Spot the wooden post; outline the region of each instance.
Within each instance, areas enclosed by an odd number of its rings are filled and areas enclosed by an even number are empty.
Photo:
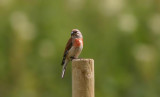
[[[92,59],[74,59],[72,62],[72,97],[94,97],[94,60]]]

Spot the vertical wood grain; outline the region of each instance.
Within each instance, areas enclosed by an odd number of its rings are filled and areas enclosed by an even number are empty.
[[[72,62],[72,97],[94,97],[94,60],[92,59],[74,59]]]

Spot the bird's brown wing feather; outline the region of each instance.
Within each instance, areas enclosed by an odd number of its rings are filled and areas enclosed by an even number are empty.
[[[63,65],[65,61],[66,57],[67,54],[70,49],[71,49],[72,45],[72,38],[70,38],[67,43],[66,46],[63,57],[62,64]]]

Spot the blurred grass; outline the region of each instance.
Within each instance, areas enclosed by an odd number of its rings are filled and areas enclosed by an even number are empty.
[[[70,35],[71,30],[74,28],[80,29],[84,37],[84,48],[80,57],[89,58],[93,58],[95,61],[95,91],[96,97],[159,97],[160,93],[160,83],[159,85],[160,77],[159,68],[160,48],[160,2],[157,0],[137,0],[133,1],[127,0],[98,0],[100,1],[92,0],[65,0],[67,1],[59,0],[4,0],[0,0],[0,97],[71,97],[71,66],[68,64],[67,73],[64,80],[60,79],[61,71],[61,65],[60,65],[65,45]]]

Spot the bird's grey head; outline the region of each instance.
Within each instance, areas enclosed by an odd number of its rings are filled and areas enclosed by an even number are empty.
[[[83,37],[81,32],[77,29],[73,29],[71,33],[71,37],[74,38],[82,38]]]

